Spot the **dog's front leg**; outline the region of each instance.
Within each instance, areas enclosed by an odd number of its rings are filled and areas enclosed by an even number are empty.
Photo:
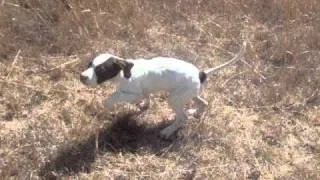
[[[118,92],[113,93],[109,98],[104,101],[104,106],[112,112],[115,104],[124,103],[134,103],[144,98],[142,96],[138,94],[130,93],[120,91],[116,91]]]

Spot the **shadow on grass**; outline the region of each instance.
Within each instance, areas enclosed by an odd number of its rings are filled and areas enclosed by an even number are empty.
[[[131,112],[124,114],[120,114],[114,119],[115,123],[113,125],[100,130],[98,141],[98,149],[96,149],[96,135],[93,135],[83,142],[77,143],[72,143],[60,149],[57,156],[40,168],[40,176],[46,179],[55,179],[60,176],[67,175],[72,175],[81,172],[90,172],[92,163],[94,162],[98,154],[107,152],[114,153],[120,152],[127,153],[144,153],[146,152],[160,155],[169,150],[173,150],[172,145],[176,145],[176,137],[170,140],[164,140],[159,137],[160,130],[170,124],[170,122],[161,123],[153,126],[143,124],[139,125],[137,122],[137,117],[141,112]]]

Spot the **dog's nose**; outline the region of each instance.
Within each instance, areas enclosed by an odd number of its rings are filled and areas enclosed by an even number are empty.
[[[84,84],[86,84],[86,82],[88,78],[87,76],[83,76],[81,73],[80,77],[80,81]]]

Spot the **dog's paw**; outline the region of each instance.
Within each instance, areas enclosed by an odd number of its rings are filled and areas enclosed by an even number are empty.
[[[189,109],[186,111],[189,116],[193,116],[194,118],[199,119],[201,118],[201,114],[196,110],[198,109]]]
[[[196,114],[197,110],[198,109],[189,109],[186,111],[188,115],[192,115]]]

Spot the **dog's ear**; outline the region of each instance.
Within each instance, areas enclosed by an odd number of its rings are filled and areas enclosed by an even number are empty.
[[[115,58],[115,61],[114,62],[123,70],[124,76],[124,77],[128,79],[129,78],[131,77],[131,69],[134,65],[133,63],[120,58]]]

